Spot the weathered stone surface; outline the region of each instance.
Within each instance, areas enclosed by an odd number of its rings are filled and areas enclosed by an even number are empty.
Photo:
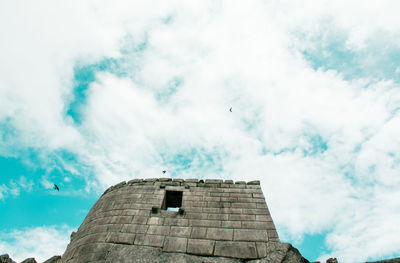
[[[392,259],[385,260],[370,262],[365,262],[368,263],[400,263],[400,258],[394,258]]]
[[[4,255],[0,255],[0,263],[17,263],[11,259],[8,254],[2,254]]]
[[[234,240],[243,241],[268,241],[268,237],[267,232],[266,230],[246,229],[235,229],[234,232]]]
[[[284,255],[293,251],[277,245],[274,251],[267,242],[279,240],[258,181],[247,184],[243,181],[233,182],[216,179],[203,181],[175,179],[151,179],[124,182],[109,188],[95,204],[71,241],[59,263],[70,262],[175,262],[242,262],[243,260],[266,259],[271,260],[266,262],[275,262],[273,255]],[[182,205],[180,209],[183,213],[165,210],[163,202],[167,202],[167,191],[182,191]],[[146,252],[150,254],[141,256]]]
[[[163,248],[163,251],[168,252],[186,252],[187,242],[187,238],[173,237],[166,237]]]
[[[57,263],[61,260],[61,256],[57,255],[55,256],[54,256],[43,262],[44,263]]]
[[[190,236],[192,229],[191,227],[178,227],[172,226],[170,230],[170,236],[183,237],[190,237]]]
[[[338,260],[335,258],[331,258],[327,259],[326,263],[338,263]]]
[[[220,241],[216,241],[214,255],[216,256],[229,257],[247,259],[253,259],[258,257],[257,254],[256,247],[254,242],[242,242]]]
[[[149,235],[137,234],[134,243],[136,245],[150,246],[159,247],[163,247],[165,236],[151,235]]]
[[[309,263],[309,261],[302,257],[298,250],[287,243],[271,242],[267,244],[267,256],[261,259],[253,260],[248,261],[247,263]]]
[[[216,240],[232,240],[233,238],[233,229],[214,228],[208,228],[206,237],[207,239]]]
[[[210,256],[213,255],[214,245],[215,245],[215,241],[211,240],[193,239],[189,239],[188,242],[187,253],[195,254],[200,255],[206,255]]]
[[[20,263],[36,263],[38,262],[34,259],[36,258],[28,258],[24,260]]]

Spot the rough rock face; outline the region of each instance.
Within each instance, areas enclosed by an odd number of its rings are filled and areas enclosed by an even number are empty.
[[[368,263],[400,263],[400,258],[393,258],[395,259],[384,260],[372,262],[365,262]]]
[[[184,253],[173,253],[163,252],[161,248],[144,246],[126,245],[121,244],[107,245],[103,246],[101,250],[97,250],[98,257],[93,258],[92,256],[82,257],[75,262],[107,262],[111,263],[115,262],[124,263],[241,263],[245,262],[250,263],[309,263],[309,261],[303,258],[297,250],[289,244],[276,242],[275,244],[271,244],[268,248],[270,252],[267,257],[254,260],[249,260],[221,257],[214,257],[193,255]]]
[[[61,256],[57,255],[58,256],[54,256],[42,263],[57,263],[61,260]]]
[[[28,258],[24,260],[20,263],[36,263],[38,262],[34,259],[36,258]]]
[[[11,259],[8,254],[2,254],[4,255],[0,255],[0,263],[17,263]]]

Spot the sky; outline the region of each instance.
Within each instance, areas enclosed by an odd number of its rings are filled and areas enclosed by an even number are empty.
[[[177,178],[260,180],[265,197],[282,242],[290,242],[310,261],[336,257],[341,262],[349,263],[400,257],[400,96],[400,1],[341,0],[189,1],[19,0],[0,0],[0,254],[7,253],[17,262],[29,257],[42,261],[64,252],[71,232],[77,229],[92,206],[106,188],[124,180],[163,177],[162,170],[167,170],[166,176]],[[61,188],[59,192],[52,189],[54,182]]]

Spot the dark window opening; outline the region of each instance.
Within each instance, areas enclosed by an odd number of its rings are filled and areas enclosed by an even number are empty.
[[[166,193],[163,205],[163,209],[169,211],[178,211],[179,209],[182,205],[182,196],[183,192],[179,191],[166,191]]]

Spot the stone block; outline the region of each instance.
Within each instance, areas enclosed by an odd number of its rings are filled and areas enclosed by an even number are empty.
[[[187,238],[175,237],[166,237],[164,242],[163,249],[164,252],[186,252],[187,244]]]
[[[190,239],[188,240],[187,253],[199,255],[211,256],[213,252],[215,243],[215,241],[211,240],[194,239]]]
[[[229,220],[233,220],[246,221],[250,221],[255,220],[255,215],[236,214],[230,214],[229,216]]]
[[[224,208],[231,207],[231,203],[229,202],[221,202],[220,205],[221,208]]]
[[[221,225],[221,221],[215,220],[202,220],[193,219],[189,220],[189,226],[192,226],[197,227],[195,226],[204,227],[220,227]]]
[[[233,180],[225,180],[224,183],[227,184],[233,184],[234,183]]]
[[[140,211],[136,209],[127,209],[123,211],[122,211],[121,215],[130,216],[138,215],[136,214]]]
[[[186,213],[185,218],[190,219],[208,219],[208,214],[206,213]]]
[[[231,206],[233,208],[257,208],[258,203],[232,203]]]
[[[221,208],[209,207],[203,207],[202,212],[205,213],[219,213],[221,212]]]
[[[192,228],[190,227],[180,227],[172,226],[170,230],[170,236],[183,237],[190,237],[191,232]]]
[[[221,198],[217,196],[211,196],[209,197],[204,197],[203,199],[204,201],[215,202],[220,202],[221,200]]]
[[[148,228],[148,225],[141,225],[131,224],[127,224],[122,226],[121,232],[132,233],[146,233]]]
[[[192,230],[191,234],[191,238],[205,238],[206,236],[207,228],[205,227],[193,227]]]
[[[256,208],[265,208],[266,210],[267,206],[265,202],[263,203],[258,203],[256,204]]]
[[[246,188],[246,185],[244,184],[233,184],[229,186],[231,187],[229,188],[238,188],[242,189]]]
[[[120,232],[123,226],[122,224],[108,224],[107,227],[107,232]]]
[[[222,221],[222,227],[227,228],[241,228],[241,221]]]
[[[260,185],[260,181],[258,180],[253,180],[255,181],[251,181],[247,182],[247,185]]]
[[[229,193],[217,192],[211,192],[210,195],[212,197],[229,197]]]
[[[208,219],[213,220],[228,220],[229,218],[229,214],[208,214]]]
[[[264,199],[264,198],[263,194],[260,194],[254,193],[252,194],[253,198],[257,198]]]
[[[188,219],[176,218],[165,218],[164,221],[164,225],[175,226],[187,226],[189,225],[189,221]]]
[[[115,216],[111,218],[110,223],[113,224],[128,224],[132,222],[132,216]]]
[[[275,228],[272,222],[262,222],[242,221],[242,228],[257,229],[273,229]]]
[[[157,217],[150,217],[147,222],[148,225],[163,225],[164,219],[165,218]]]
[[[256,200],[262,201],[262,199],[245,198],[244,198],[238,198],[237,202],[242,203],[255,203],[259,202]]]
[[[237,202],[237,199],[239,198],[235,197],[221,197],[221,201],[224,202]]]
[[[205,182],[207,184],[219,184],[223,182],[223,180],[219,179],[206,179]]]
[[[198,181],[198,179],[186,179],[185,182],[190,183],[197,183]]]
[[[266,244],[265,242],[256,242],[257,252],[259,258],[264,257],[268,256],[267,255]]]
[[[249,189],[261,189],[261,186],[259,185],[247,185],[246,188]]]
[[[264,209],[242,209],[243,214],[247,214],[260,215],[269,215],[268,211]]]
[[[139,216],[134,216],[133,220],[132,221],[133,224],[146,224],[149,217]]]
[[[188,196],[183,196],[183,201],[201,201],[203,200],[203,196],[200,196],[190,195]]]
[[[213,184],[209,183],[205,183],[204,185],[203,183],[203,187],[210,188],[220,188],[220,184],[211,183]]]
[[[201,213],[203,208],[201,207],[185,207],[186,212],[188,212]]]
[[[248,193],[230,193],[229,196],[231,197],[246,198],[252,198],[252,194]]]
[[[277,231],[274,229],[269,229],[271,230],[267,230],[268,236],[270,238],[279,238],[278,235]]]
[[[238,208],[221,208],[221,213],[236,214],[242,214],[242,209]]]
[[[233,238],[233,229],[215,228],[208,228],[206,237],[207,239],[218,240],[232,240]]]
[[[147,234],[162,235],[166,236],[169,235],[170,226],[166,226],[150,225],[148,229]]]
[[[163,245],[165,237],[163,236],[153,235],[149,235],[137,234],[134,243],[136,245],[152,246],[157,247],[163,247]]]
[[[141,216],[148,217],[150,216],[151,210],[145,209],[147,210],[139,210],[137,214],[137,216]]]
[[[108,233],[108,235],[105,241],[109,243],[123,244],[127,244],[130,245],[134,244],[135,236],[135,234],[129,233],[120,233],[110,232],[112,233]]]
[[[207,202],[203,201],[198,201],[194,202],[191,202],[191,205],[195,207],[205,207],[207,206]]]
[[[242,242],[220,241],[216,241],[215,245],[214,256],[232,257],[235,258],[252,259],[257,258],[257,253],[256,246],[254,242]]]
[[[259,221],[272,221],[272,220],[271,216],[267,215],[256,215],[256,220]]]
[[[161,182],[165,182],[172,181],[172,179],[170,178],[159,178],[160,183]]]
[[[235,229],[234,232],[234,240],[237,241],[264,241],[264,242],[268,241],[268,237],[267,230],[245,229]]]

